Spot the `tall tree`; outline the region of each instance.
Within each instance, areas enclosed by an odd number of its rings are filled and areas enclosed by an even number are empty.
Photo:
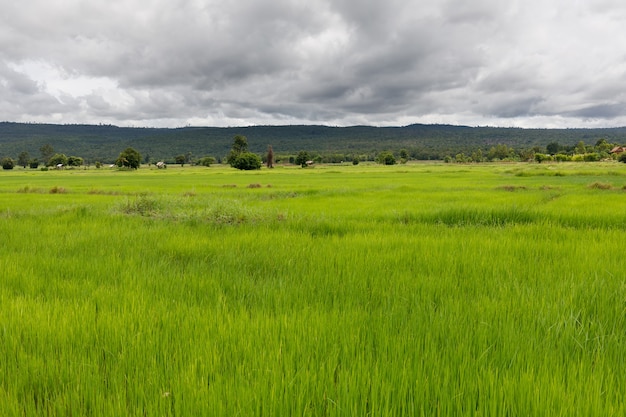
[[[21,167],[26,168],[28,166],[29,160],[29,153],[26,151],[22,151],[18,156],[18,165],[23,166]]]
[[[54,154],[55,152],[53,147],[49,144],[45,144],[38,150],[40,150],[42,158],[44,164],[47,165],[49,160]]]
[[[233,139],[233,144],[230,152],[227,158],[227,163],[233,166],[233,165],[240,155],[246,153],[248,150],[248,145],[247,138],[242,135],[236,135]]]

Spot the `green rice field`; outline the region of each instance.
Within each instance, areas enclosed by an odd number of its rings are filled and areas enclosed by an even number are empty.
[[[594,163],[461,165],[432,163],[400,165],[332,165],[309,168],[283,167],[246,173],[223,167],[171,167],[163,171],[144,167],[134,172],[105,169],[50,171],[13,170],[0,172],[0,415],[10,416],[626,416],[626,164]]]

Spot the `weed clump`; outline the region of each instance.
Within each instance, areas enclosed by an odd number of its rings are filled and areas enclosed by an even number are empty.
[[[67,193],[67,191],[64,187],[54,186],[49,191],[50,194],[63,194]]]
[[[120,211],[125,214],[133,215],[150,216],[155,215],[159,210],[161,205],[156,199],[146,196],[139,196],[134,199],[128,199],[124,202],[120,208]]]
[[[587,187],[591,189],[609,190],[613,188],[611,184],[607,183],[598,182],[594,182]]]

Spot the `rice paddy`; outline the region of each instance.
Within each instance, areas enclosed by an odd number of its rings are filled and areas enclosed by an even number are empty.
[[[455,165],[422,163],[398,166],[342,165],[240,172],[224,167],[148,169],[131,172],[103,169],[50,172],[18,170],[0,172],[0,409],[5,416],[237,416],[287,415],[314,416],[486,416],[618,416],[626,414],[623,394],[626,389],[626,243],[626,165],[613,163]]]

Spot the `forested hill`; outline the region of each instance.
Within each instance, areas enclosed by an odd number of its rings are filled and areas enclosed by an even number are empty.
[[[266,152],[269,144],[277,155],[290,155],[302,150],[320,154],[371,155],[387,150],[396,152],[401,149],[407,149],[415,159],[439,159],[462,152],[469,153],[478,149],[485,151],[500,143],[516,149],[542,147],[555,142],[563,146],[572,146],[582,141],[593,146],[601,137],[611,143],[626,144],[626,127],[601,129],[536,129],[475,127],[444,125],[411,125],[403,127],[372,127],[368,126],[336,127],[313,125],[233,127],[228,128],[206,127],[162,128],[130,128],[107,125],[65,125],[0,122],[0,157],[7,156],[14,158],[20,153],[26,151],[33,157],[40,156],[39,148],[48,143],[57,152],[82,157],[90,161],[109,162],[115,160],[121,151],[129,146],[138,150],[144,158],[155,160],[171,160],[175,155],[191,153],[194,157],[209,156],[221,158],[229,152],[234,135],[246,135],[251,150],[260,154]]]

